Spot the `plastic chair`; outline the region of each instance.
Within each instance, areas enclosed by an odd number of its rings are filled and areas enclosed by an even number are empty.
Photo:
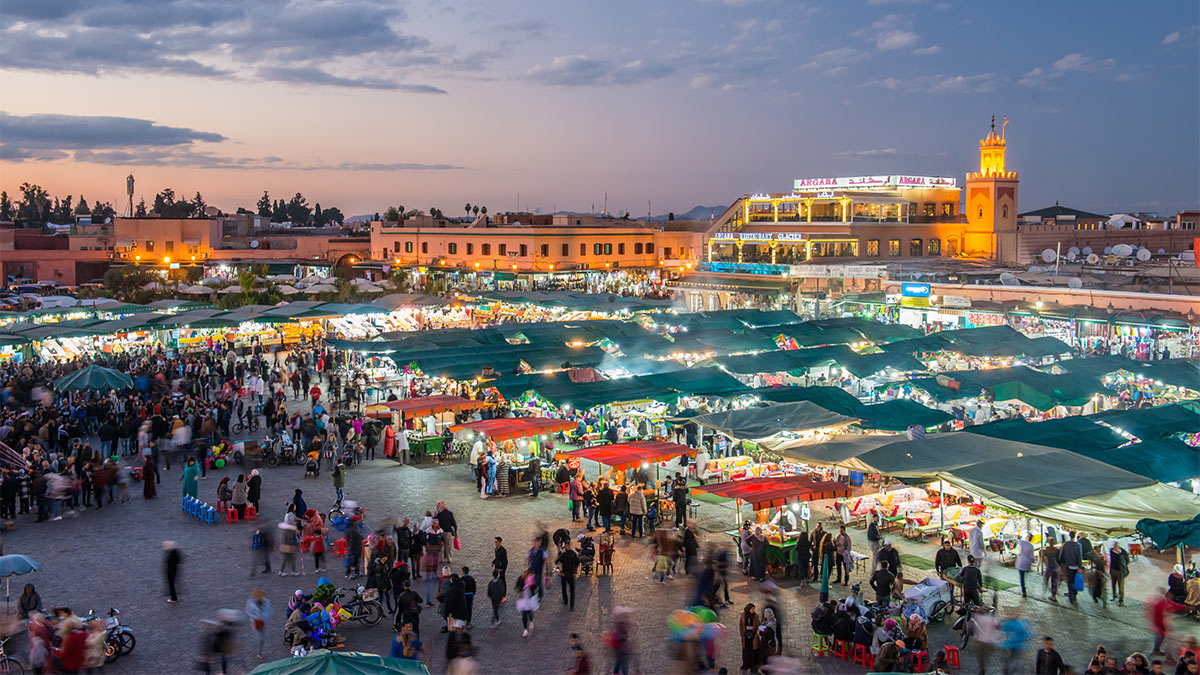
[[[861,665],[869,669],[873,668],[874,657],[868,646],[855,643],[854,648],[853,664]]]
[[[228,502],[222,500],[218,500],[217,509],[219,513],[223,513],[229,510],[229,506]]]
[[[813,633],[810,642],[810,656],[825,656],[832,653],[831,636]]]
[[[342,557],[346,555],[348,551],[348,544],[344,538],[342,539],[338,539],[334,544],[334,555],[338,557]]]
[[[257,513],[256,508],[252,505],[246,505],[245,520],[257,520]]]
[[[227,524],[231,524],[239,522],[238,514],[236,509],[231,509],[226,510],[226,518]]]
[[[961,669],[961,664],[959,648],[954,645],[945,645],[943,648],[946,655],[947,663],[950,667]]]
[[[835,640],[832,653],[834,656],[839,658],[843,661],[847,661],[851,656],[851,643],[844,640]]]
[[[181,510],[186,513],[190,513],[191,507],[190,500],[193,499],[189,496],[185,496],[181,503]]]

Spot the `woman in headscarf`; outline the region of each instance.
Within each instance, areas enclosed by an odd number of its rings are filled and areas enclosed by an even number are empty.
[[[742,662],[739,670],[745,672],[756,670],[758,666],[758,660],[757,656],[759,633],[759,620],[754,603],[747,603],[739,620],[739,628],[742,650]]]
[[[797,562],[798,573],[801,580],[801,584],[805,585],[809,576],[810,552],[810,545],[807,531],[800,531],[795,549]]]
[[[180,479],[183,497],[187,497],[198,498],[198,482],[199,468],[194,457],[189,459]]]
[[[143,480],[143,497],[148,500],[155,498],[157,494],[155,475],[155,468],[152,455],[146,455],[142,470]]]
[[[750,539],[751,545],[749,574],[752,578],[761,582],[765,579],[766,567],[766,560],[767,540],[762,531],[762,527],[756,527],[753,534]]]
[[[758,633],[758,656],[757,664],[760,668],[767,665],[769,657],[776,655],[777,649],[777,638],[778,622],[773,610],[769,607],[764,607]]]
[[[906,628],[906,643],[909,649],[916,651],[924,650],[928,640],[926,622],[918,613],[914,612],[908,618]]]

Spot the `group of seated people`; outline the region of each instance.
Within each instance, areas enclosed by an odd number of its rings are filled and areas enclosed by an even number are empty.
[[[829,636],[831,640],[843,642],[848,652],[857,648],[868,650],[874,661],[873,672],[916,672],[917,663],[915,653],[928,651],[927,621],[915,611],[906,618],[888,616],[863,606],[851,596],[840,602],[828,601],[817,605],[811,616],[811,626],[815,634]],[[939,650],[930,661],[932,666],[945,665],[945,653]]]

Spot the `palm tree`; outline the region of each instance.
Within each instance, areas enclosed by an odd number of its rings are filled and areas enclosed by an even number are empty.
[[[481,211],[482,215],[486,218],[486,217],[488,210],[486,206],[482,206]]]
[[[472,206],[470,203],[466,203],[465,206],[465,210],[467,214],[468,218],[471,214],[472,208]]]
[[[474,207],[473,205],[473,212],[475,216],[478,216],[480,212],[480,207],[479,205],[475,205]]]

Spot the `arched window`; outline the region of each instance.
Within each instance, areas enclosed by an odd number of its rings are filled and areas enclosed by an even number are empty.
[[[930,238],[927,242],[927,255],[932,256],[941,256],[941,240],[937,238]]]
[[[910,240],[910,257],[921,257],[923,253],[923,241],[919,238],[914,238]]]
[[[946,256],[954,257],[958,255],[958,241],[957,237],[949,237],[946,241]]]

